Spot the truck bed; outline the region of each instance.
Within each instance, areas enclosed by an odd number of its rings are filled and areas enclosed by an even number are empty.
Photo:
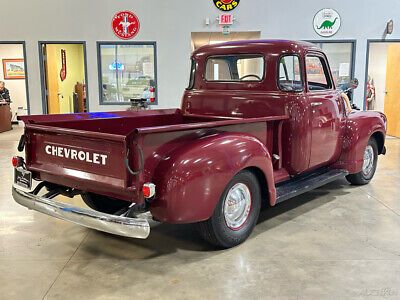
[[[154,171],[159,161],[171,151],[203,136],[220,132],[243,132],[256,136],[273,151],[275,146],[273,142],[275,123],[284,120],[288,116],[276,116],[260,118],[240,119],[201,115],[183,115],[180,110],[153,110],[149,111],[61,115],[53,116],[27,116],[21,117],[25,124],[26,165],[36,179],[75,188],[80,190],[97,193],[133,202],[140,203],[144,201],[140,193],[140,187],[155,176]],[[130,169],[135,171],[143,167],[143,171],[136,175],[129,172],[126,162]]]

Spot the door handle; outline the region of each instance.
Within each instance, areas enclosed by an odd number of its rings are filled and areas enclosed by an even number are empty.
[[[315,107],[313,106],[316,106],[322,105],[322,102],[312,102],[311,105],[311,106]]]

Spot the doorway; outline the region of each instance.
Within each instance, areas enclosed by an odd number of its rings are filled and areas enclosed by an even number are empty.
[[[17,116],[25,115],[30,113],[27,70],[25,41],[0,41],[0,81],[4,83],[5,87],[9,92],[11,102],[10,107],[12,115],[12,122],[17,124]]]
[[[400,40],[383,41],[377,40],[368,40],[367,45],[367,59],[365,85],[364,109],[381,111],[386,115],[388,120],[387,125],[387,134],[391,136],[400,137],[400,108],[400,76],[398,71],[400,68]]]
[[[58,114],[79,113],[88,112],[87,76],[86,57],[86,42],[39,42],[39,47],[41,68],[43,113],[46,114]]]
[[[246,40],[256,40],[260,39],[261,33],[260,31],[247,31],[243,32],[232,32],[228,35],[223,35],[222,32],[191,32],[191,52],[202,46],[207,45],[226,42]]]

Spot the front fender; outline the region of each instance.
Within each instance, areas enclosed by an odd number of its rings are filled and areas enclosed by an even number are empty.
[[[363,164],[363,157],[366,146],[371,136],[377,134],[381,135],[382,141],[381,147],[383,148],[386,132],[385,126],[386,122],[386,116],[382,113],[375,111],[352,111],[346,120],[344,126],[344,131],[342,152],[338,161],[333,167],[347,169],[350,174],[360,172]]]
[[[266,147],[260,140],[253,136],[241,133],[222,133],[204,137],[171,153],[160,162],[155,171],[154,182],[157,187],[157,195],[150,207],[150,211],[155,218],[161,221],[171,223],[186,223],[197,222],[208,219],[212,214],[217,203],[224,189],[233,176],[241,170],[248,167],[258,167],[264,174],[269,187],[260,187],[264,190],[268,188],[270,200],[275,201],[276,194],[273,179],[273,168],[270,155]]]

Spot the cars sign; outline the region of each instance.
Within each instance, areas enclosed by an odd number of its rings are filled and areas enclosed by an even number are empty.
[[[240,1],[241,0],[213,0],[214,4],[219,10],[224,11],[230,11],[236,8],[238,5]]]

